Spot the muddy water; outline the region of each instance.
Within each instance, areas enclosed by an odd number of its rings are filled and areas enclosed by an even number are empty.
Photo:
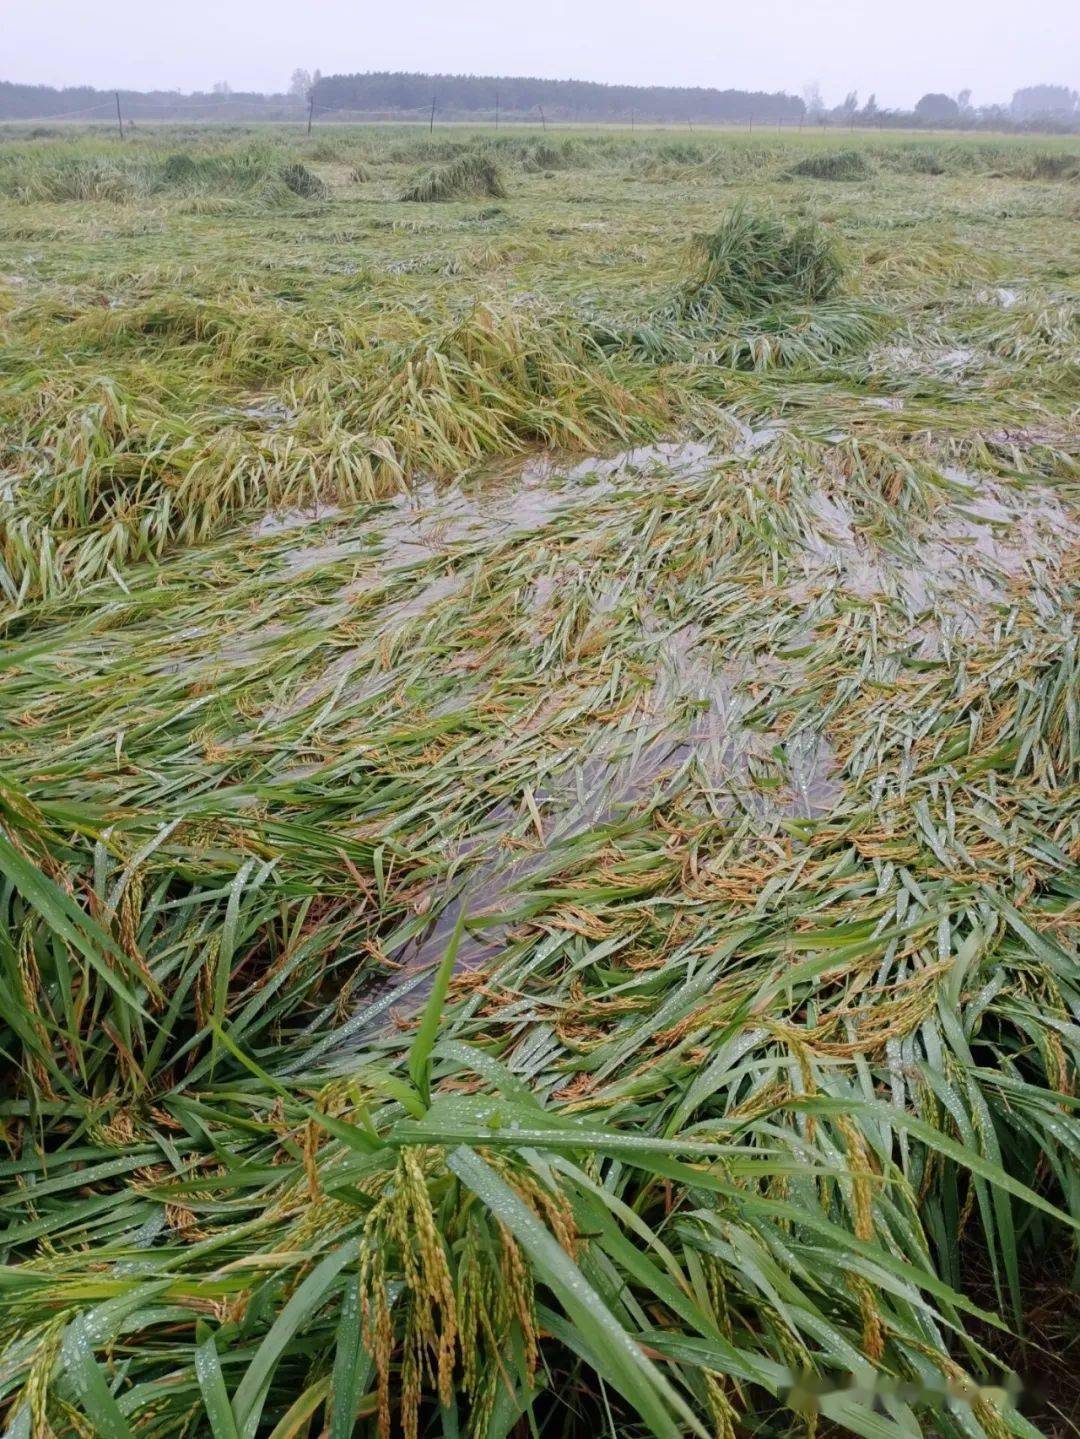
[[[975,298],[979,303],[996,306],[1002,309],[1011,309],[1019,302],[1020,294],[1014,287],[998,286],[990,289],[979,291]]]
[[[834,753],[826,735],[801,730],[785,738],[750,726],[746,717],[756,703],[746,687],[751,680],[768,678],[767,670],[746,660],[725,663],[718,672],[709,661],[701,628],[688,624],[660,638],[655,694],[657,707],[663,716],[690,707],[691,717],[686,731],[679,731],[670,758],[678,763],[693,762],[714,794],[721,812],[744,811],[769,828],[787,818],[814,819],[828,813],[842,797],[843,788],[837,777]],[[765,792],[755,784],[755,771],[762,766],[775,763],[782,755],[783,785],[774,792]],[[787,659],[774,667],[786,686],[798,686],[804,671],[797,661]]]
[[[463,840],[457,853],[460,860],[481,854],[470,866],[467,878],[438,908],[430,925],[393,957],[402,968],[395,978],[373,982],[363,1006],[337,1037],[354,1043],[385,1022],[391,1012],[400,1018],[417,1011],[430,989],[434,967],[442,957],[463,914],[466,922],[455,957],[455,971],[477,970],[502,955],[512,941],[514,928],[533,908],[545,908],[541,889],[533,902],[528,892],[566,864],[565,845],[591,830],[605,826],[648,793],[666,772],[679,767],[679,743],[670,737],[647,742],[621,758],[601,753],[561,768],[536,789],[534,797],[544,833],[542,841],[534,828],[528,838],[510,838],[525,823],[518,807],[503,802],[491,810],[482,829]]]
[[[426,614],[442,601],[460,595],[466,584],[464,576],[449,574],[438,577],[419,587],[410,595],[384,609],[379,618],[379,631],[397,627],[403,620]]]
[[[1041,566],[1056,566],[1076,540],[1075,525],[1051,490],[1034,485],[1019,490],[946,466],[942,473],[958,490],[927,522],[914,522],[903,554],[874,545],[857,533],[852,513],[841,495],[813,493],[807,507],[812,521],[801,534],[803,581],[788,588],[792,598],[805,603],[817,589],[836,587],[862,600],[897,595],[913,617],[932,607],[944,613],[1008,601],[1010,584]]]
[[[856,536],[853,517],[843,498],[818,491],[810,497],[808,508],[812,523],[801,532],[803,581],[790,586],[791,597],[804,604],[816,588],[836,585],[861,599],[869,599],[887,587],[879,553],[862,543]]]
[[[961,379],[967,371],[978,368],[984,361],[973,348],[960,346],[952,347],[930,344],[918,347],[906,344],[894,344],[872,351],[868,358],[872,371],[901,376],[920,374]]]
[[[294,529],[335,517],[341,513],[340,508],[332,505],[322,506],[317,505],[309,509],[292,509],[269,512],[251,527],[250,534],[257,539]]]
[[[944,472],[957,484],[964,486],[966,491],[954,501],[942,526],[942,542],[973,550],[993,567],[1008,576],[1019,576],[1032,562],[1055,562],[1076,538],[1075,526],[1054,494],[1043,487],[1031,486],[1019,492],[1011,491],[992,481],[981,481],[964,470],[948,469]]]
[[[569,481],[591,476],[611,476],[641,474],[662,469],[674,475],[685,475],[699,472],[706,464],[712,453],[712,447],[706,443],[690,441],[672,441],[639,446],[622,451],[610,457],[592,457],[576,462],[568,468],[559,466],[557,461],[541,459],[538,463],[548,476],[562,474]]]
[[[420,485],[372,514],[369,533],[362,539],[295,547],[283,559],[289,573],[296,574],[362,556],[375,557],[395,570],[462,552],[495,539],[535,532],[565,510],[611,490],[597,483],[587,488],[553,484],[538,468],[525,470],[516,489],[501,485],[467,490]]]
[[[358,556],[376,554],[397,568],[466,550],[471,540],[478,543],[536,532],[570,508],[592,504],[615,494],[620,484],[652,472],[683,478],[701,472],[711,454],[709,445],[687,441],[672,441],[628,449],[610,456],[594,456],[569,462],[547,453],[517,464],[511,473],[504,466],[477,473],[461,485],[418,484],[372,512],[369,534],[360,539],[293,547],[282,558],[290,573],[298,573]],[[292,510],[267,514],[251,531],[259,539],[342,513],[333,506],[309,511]],[[768,436],[746,430],[752,444],[767,443]]]
[[[296,412],[272,396],[260,396],[252,399],[246,406],[230,407],[227,412],[241,420],[260,422],[263,429],[271,432],[287,428],[294,424],[298,418]]]

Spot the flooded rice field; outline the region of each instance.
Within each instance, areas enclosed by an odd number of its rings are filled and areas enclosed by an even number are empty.
[[[1032,603],[1043,607],[1076,554],[1076,527],[1059,499],[1043,484],[1012,485],[943,465],[913,513],[882,512],[854,482],[792,454],[781,429],[765,426],[723,444],[668,442],[586,459],[545,456],[438,486],[430,483],[356,513],[333,508],[268,516],[250,531],[263,592],[238,633],[181,630],[170,637],[168,669],[194,685],[203,669],[274,679],[266,703],[222,751],[242,770],[278,747],[281,727],[300,728],[313,757],[264,776],[270,789],[335,784],[349,740],[327,745],[328,734],[362,735],[354,760],[362,768],[382,733],[427,727],[432,760],[449,750],[461,768],[462,791],[440,818],[435,877],[412,897],[400,924],[380,941],[388,972],[358,989],[358,1018],[340,1038],[356,1044],[375,1022],[414,1013],[459,918],[466,924],[455,962],[461,971],[482,969],[513,945],[514,929],[544,909],[579,841],[673,803],[692,804],[759,842],[801,847],[807,834],[866,803],[847,766],[855,753],[841,695],[871,652],[877,688],[902,688],[906,665],[956,664],[966,647],[1018,632]],[[771,487],[784,485],[782,528],[769,543],[738,544],[739,526],[767,518]],[[421,794],[425,777],[406,769]]]
[[[0,1431],[6,1439],[477,1439],[588,1434],[665,1439],[1049,1439],[1077,1427],[1071,1272],[1080,1220],[1080,718],[1076,156],[1070,137],[882,133],[566,132],[391,126],[142,128],[126,136],[0,133]]]

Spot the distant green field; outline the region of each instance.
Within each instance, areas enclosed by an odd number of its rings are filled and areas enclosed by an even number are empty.
[[[1075,1433],[1080,1039],[1080,669],[1076,634],[1080,465],[1080,140],[901,133],[381,126],[140,126],[131,133],[0,125],[0,1056],[0,1434],[6,1439],[670,1436],[1018,1439]]]

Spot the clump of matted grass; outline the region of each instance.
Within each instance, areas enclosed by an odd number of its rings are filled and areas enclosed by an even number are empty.
[[[294,162],[284,166],[281,172],[281,181],[288,190],[301,198],[308,199],[324,198],[328,193],[328,189],[323,181],[301,162]]]
[[[137,178],[130,169],[103,158],[65,158],[27,167],[11,181],[10,189],[19,200],[26,204],[36,203],[91,202],[123,203],[135,197],[139,188]]]
[[[76,154],[41,163],[24,163],[9,168],[9,174],[0,177],[0,186],[24,203],[97,201],[115,203],[179,196],[189,200],[196,197],[246,198],[268,194],[276,188],[303,199],[323,198],[328,192],[326,185],[301,161],[287,158],[270,146],[260,145],[237,150],[206,153],[179,151],[108,156]]]
[[[305,146],[302,153],[305,159],[321,163],[335,164],[341,163],[347,158],[338,144],[328,138],[322,137]]]
[[[1036,151],[1020,167],[1018,172],[1022,178],[1037,180],[1077,180],[1080,176],[1080,162],[1075,155],[1064,152]]]
[[[209,408],[182,420],[149,395],[102,379],[42,384],[24,407],[11,496],[0,518],[0,593],[14,603],[49,595],[218,532],[241,510],[310,503],[317,498],[351,503],[392,493],[417,472],[449,474],[482,458],[541,445],[563,448],[639,438],[665,422],[663,387],[653,370],[608,356],[572,314],[537,306],[477,306],[433,328],[430,317],[420,317],[399,337],[376,348],[351,349],[335,363],[316,364],[312,338],[275,317],[236,302],[212,305],[173,295],[150,305],[108,310],[96,305],[68,331],[88,353],[129,350],[143,354],[169,353],[253,384],[266,384],[281,368],[292,371],[294,400],[308,418],[303,431],[250,429],[234,411]]]
[[[693,253],[697,271],[685,284],[676,303],[676,312],[688,319],[703,319],[725,310],[750,314],[778,304],[814,304],[833,298],[844,275],[844,266],[834,240],[821,225],[807,221],[793,226],[772,215],[742,206],[731,211],[716,230],[696,238]]]
[[[559,145],[540,140],[527,149],[521,159],[522,169],[527,173],[544,173],[576,168],[586,163],[582,149],[572,140],[568,140]]]
[[[486,197],[507,198],[508,192],[501,169],[494,160],[480,152],[469,152],[443,165],[434,167],[416,179],[401,195],[402,201],[428,203]]]
[[[874,172],[870,162],[861,150],[850,149],[842,151],[811,155],[791,167],[790,174],[820,180],[845,181],[856,181],[870,178]]]

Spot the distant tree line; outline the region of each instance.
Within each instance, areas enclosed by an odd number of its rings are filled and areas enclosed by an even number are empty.
[[[298,118],[303,111],[296,97],[233,91],[226,81],[221,81],[209,92],[151,91],[145,92],[122,89],[118,92],[125,121],[134,120],[232,119],[239,120],[285,120]],[[70,119],[76,121],[108,120],[115,115],[115,91],[85,86],[59,88],[0,81],[0,120],[29,120]]]
[[[1014,118],[1023,119],[1050,117],[1076,122],[1080,115],[1080,92],[1058,85],[1037,85],[1017,90],[1014,94],[1011,108]]]
[[[849,92],[840,104],[830,108],[825,107],[816,82],[803,90],[808,122],[824,125],[849,125],[853,127],[1018,130],[1070,132],[1080,130],[1080,93],[1058,85],[1040,85],[1016,90],[1009,105],[995,104],[976,107],[971,102],[972,90],[963,88],[954,96],[939,92],[927,92],[910,110],[879,108],[874,93],[861,105],[856,91]]]
[[[802,99],[787,94],[724,89],[613,85],[584,81],[505,77],[384,73],[323,76],[316,87],[316,103],[320,109],[373,113],[422,113],[434,104],[443,118],[490,116],[497,106],[506,116],[534,116],[542,108],[548,119],[602,123],[624,121],[632,117],[643,122],[682,122],[719,123],[748,120],[797,122],[805,113]]]
[[[325,76],[299,68],[293,72],[287,93],[234,92],[226,80],[216,83],[211,92],[119,91],[124,120],[300,120],[312,106],[316,119],[417,119],[434,114],[440,120],[491,120],[497,111],[505,119],[597,123],[767,124],[914,128],[1080,130],[1080,95],[1064,86],[1040,85],[1017,90],[1010,105],[972,106],[970,89],[955,94],[925,93],[911,111],[880,108],[873,94],[863,104],[853,89],[838,106],[826,107],[816,83],[807,86],[801,97],[783,93],[692,87],[606,85],[588,81],[381,72]],[[63,88],[0,82],[0,120],[110,120],[115,110],[115,93],[86,86]]]

